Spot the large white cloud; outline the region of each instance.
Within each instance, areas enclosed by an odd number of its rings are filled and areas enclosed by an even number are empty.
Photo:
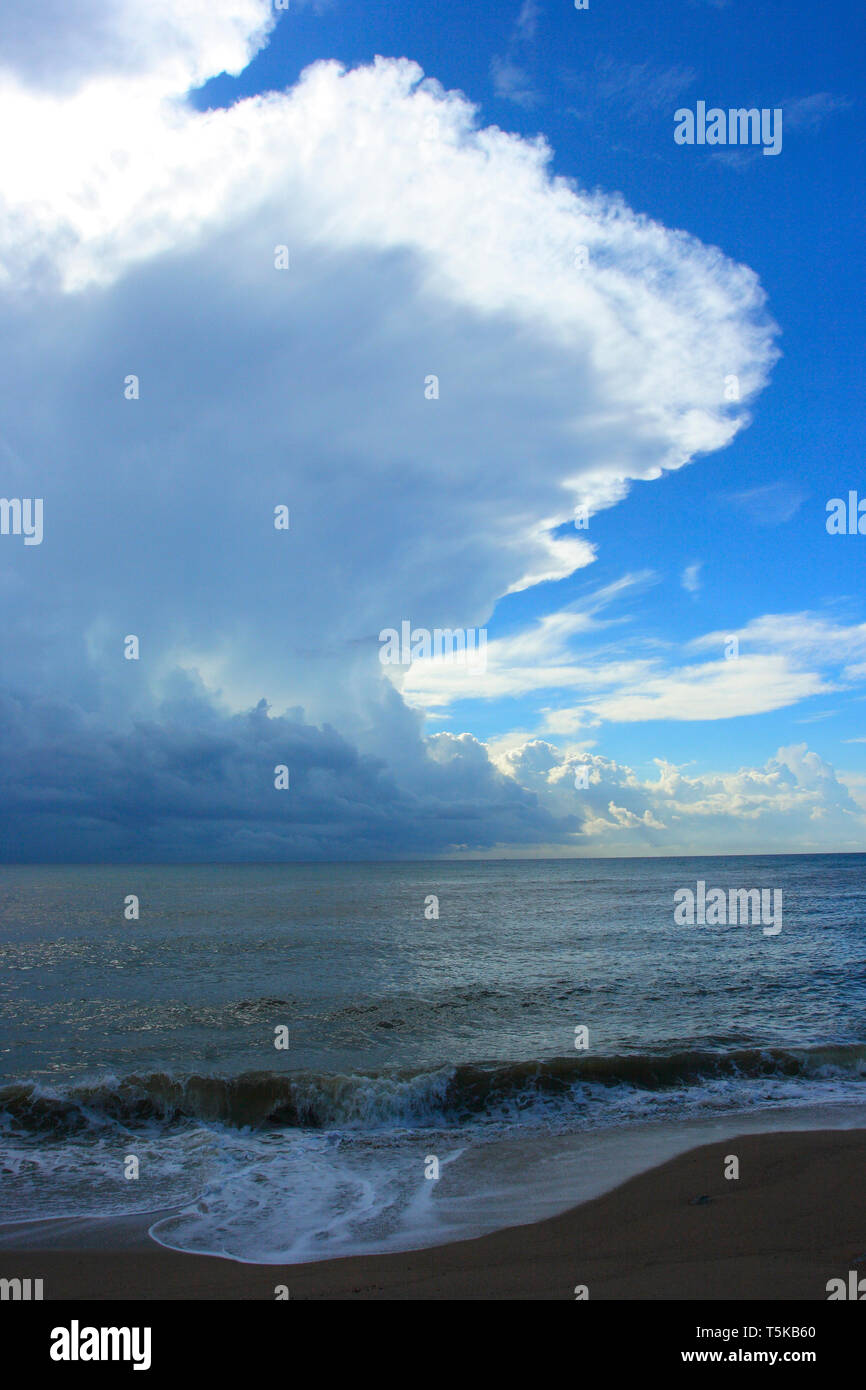
[[[579,499],[608,506],[628,478],[649,477],[729,440],[745,416],[722,401],[725,374],[738,374],[744,399],[763,383],[774,352],[755,276],[690,239],[549,177],[544,146],[475,125],[472,106],[427,82],[412,62],[383,60],[355,72],[317,64],[292,91],[204,114],[156,98],[146,83],[109,112],[100,82],[71,97],[46,98],[6,88],[3,99],[23,134],[17,149],[5,151],[2,184],[10,211],[4,250],[21,359],[7,385],[19,405],[10,435],[20,441],[22,467],[45,471],[46,504],[57,515],[69,454],[82,448],[122,514],[141,511],[141,489],[178,512],[213,509],[221,545],[172,534],[173,517],[158,519],[169,543],[206,585],[229,563],[234,546],[213,495],[218,489],[243,545],[243,523],[271,500],[294,503],[293,555],[308,577],[309,621],[294,607],[287,620],[310,647],[311,628],[332,640],[359,640],[403,615],[425,625],[482,622],[500,595],[531,580],[563,575],[592,556],[587,545],[551,536]],[[191,630],[196,660],[217,670],[222,646],[234,668],[264,672],[266,687],[237,693],[282,698],[264,654],[210,642],[195,618],[183,625],[175,598],[171,615],[153,612],[154,641],[176,651],[179,626]],[[246,534],[262,568],[234,590],[239,614],[253,590],[273,593],[278,581],[258,533]],[[28,377],[37,371],[52,382],[49,419],[27,420]],[[143,398],[132,407],[119,400],[123,376],[139,371]],[[425,401],[422,382],[431,371],[440,377],[440,400]],[[274,270],[274,245],[289,245],[293,269]],[[589,246],[589,269],[572,263],[577,243]],[[38,310],[22,312],[16,292],[24,285]]]
[[[481,626],[500,596],[591,563],[594,551],[577,532],[564,540],[554,534],[580,501],[595,509],[616,504],[632,479],[653,478],[731,440],[774,362],[773,331],[755,275],[712,248],[553,176],[546,146],[482,126],[463,95],[445,92],[407,59],[381,60],[353,71],[320,62],[292,89],[203,114],[184,102],[184,92],[213,72],[238,71],[264,39],[273,13],[257,0],[181,5],[63,6],[53,38],[31,21],[18,22],[0,79],[0,121],[17,136],[0,151],[0,331],[16,349],[1,360],[4,492],[45,498],[45,539],[41,548],[5,547],[0,586],[7,601],[6,682],[28,710],[35,695],[70,714],[33,719],[42,732],[56,722],[90,748],[96,726],[123,739],[163,718],[178,668],[191,673],[215,719],[232,719],[267,699],[276,713],[300,708],[400,784],[402,796],[429,797],[477,822],[503,791],[478,744],[423,743],[418,720],[383,678],[376,635],[386,625]],[[466,842],[551,834],[551,815],[529,798],[517,819],[497,815]],[[128,631],[141,635],[142,662],[123,663],[120,644]],[[290,505],[291,532],[273,531],[274,504]],[[123,400],[126,374],[140,376],[141,399]],[[292,269],[275,270],[274,248],[288,245]],[[725,401],[725,378],[738,377],[740,401]],[[424,396],[428,375],[439,376],[439,399]]]

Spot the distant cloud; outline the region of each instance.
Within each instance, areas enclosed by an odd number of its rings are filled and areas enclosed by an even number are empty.
[[[562,750],[538,738],[487,747],[468,734],[436,734],[428,740],[429,754],[402,787],[381,760],[362,756],[331,729],[310,727],[298,712],[276,717],[263,705],[236,716],[220,712],[190,686],[148,720],[121,732],[80,711],[49,702],[0,697],[0,762],[3,784],[0,835],[7,861],[41,862],[49,855],[67,862],[267,862],[431,856],[457,852],[655,853],[761,852],[860,847],[866,822],[862,808],[832,767],[803,744],[780,750],[763,767],[693,774],[659,757],[656,777],[646,777],[598,752]],[[292,772],[288,791],[274,789],[274,766],[285,763]]]
[[[738,492],[717,495],[723,503],[743,510],[754,523],[763,526],[775,526],[786,523],[796,515],[804,501],[804,495],[800,489],[786,482],[775,482]]]
[[[542,96],[535,86],[526,63],[531,60],[541,8],[537,0],[523,0],[512,31],[506,55],[493,55],[490,65],[490,71],[496,96],[530,110],[541,103]]]
[[[700,578],[701,562],[688,565],[683,572],[682,577],[682,586],[687,592],[696,593],[700,588]]]
[[[510,59],[494,55],[491,61],[490,69],[496,95],[501,98],[512,102],[527,109],[531,109],[539,104],[540,96],[533,88],[531,78],[525,70]]]
[[[542,9],[540,0],[524,0],[516,22],[516,32],[520,39],[528,42],[533,40],[536,36],[538,21]]]
[[[760,768],[743,767],[736,772],[693,774],[663,759],[655,759],[657,778],[642,778],[627,766],[596,752],[565,752],[540,739],[493,754],[502,770],[536,794],[540,805],[555,814],[577,805],[581,818],[580,830],[571,840],[582,852],[695,853],[700,846],[705,852],[754,853],[819,848],[830,835],[836,844],[847,849],[861,849],[866,819],[863,809],[833,767],[803,744],[782,748]]]
[[[662,66],[649,61],[633,65],[608,55],[597,55],[592,66],[579,73],[569,73],[569,84],[575,91],[581,104],[572,114],[588,117],[614,106],[618,114],[633,120],[646,120],[656,111],[670,107],[684,91],[694,83],[697,75],[692,68],[683,66]]]
[[[780,101],[774,104],[782,108],[784,117],[784,126],[786,130],[799,130],[810,132],[819,129],[832,115],[851,109],[854,103],[847,97],[825,92],[801,98]]]
[[[832,116],[851,108],[854,104],[849,98],[828,93],[818,93],[804,98],[775,100],[769,104],[771,109],[781,109],[783,113],[783,134],[810,134],[819,130]],[[714,149],[710,151],[711,159],[736,171],[743,171],[760,161],[761,148],[749,145]]]
[[[468,735],[436,734],[430,741],[430,754],[400,787],[381,759],[362,756],[331,728],[310,726],[299,711],[277,717],[264,704],[236,716],[221,712],[190,685],[148,718],[123,729],[108,727],[98,718],[58,703],[0,695],[0,751],[3,770],[0,833],[4,859],[23,862],[55,857],[65,861],[95,860],[209,862],[350,859],[440,853],[456,846],[483,850],[503,841],[526,845],[566,836],[578,823],[576,807],[558,816],[491,764],[482,745]],[[289,789],[276,790],[273,773],[279,764],[289,767]]]

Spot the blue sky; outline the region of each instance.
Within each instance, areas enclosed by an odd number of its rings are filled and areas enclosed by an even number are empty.
[[[862,77],[862,9],[694,0],[576,10],[563,0],[491,5],[298,3],[279,16],[262,0],[136,6],[82,1],[14,15],[0,58],[0,106],[22,139],[1,161],[9,214],[0,242],[3,495],[45,498],[43,544],[0,536],[0,577],[6,602],[3,841],[5,858],[345,858],[434,853],[612,854],[863,849],[866,814],[866,622],[862,582],[866,537],[827,535],[827,500],[866,488],[862,464]],[[426,627],[486,628],[488,668],[474,674],[417,661],[409,671],[381,666],[377,633],[406,619]],[[674,111],[697,105],[782,109],[783,150],[675,144]],[[291,507],[291,531],[273,533],[274,504]],[[126,633],[142,637],[138,664],[120,656]],[[285,796],[272,786],[277,762],[294,774]],[[127,373],[140,376],[141,399],[124,399]],[[587,530],[570,520],[580,499],[590,506]],[[722,399],[730,372],[740,380],[741,400]],[[290,270],[275,270],[276,245],[289,246]],[[439,376],[439,399],[424,398],[427,374]],[[588,245],[589,268],[574,267],[577,244]]]

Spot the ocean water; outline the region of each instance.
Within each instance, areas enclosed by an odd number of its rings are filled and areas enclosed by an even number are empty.
[[[255,866],[3,867],[0,880],[0,1221],[152,1212],[154,1238],[174,1248],[277,1263],[426,1245],[549,1215],[697,1142],[755,1129],[866,1125],[866,855]],[[684,927],[674,922],[674,893],[703,880],[709,888],[782,890],[782,931],[767,935],[760,924]],[[129,894],[139,898],[139,920],[124,919]]]

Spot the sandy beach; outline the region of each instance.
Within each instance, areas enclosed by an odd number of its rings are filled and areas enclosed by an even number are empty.
[[[0,1277],[43,1278],[45,1299],[274,1300],[277,1285],[286,1285],[291,1299],[386,1299],[425,1300],[574,1299],[576,1285],[586,1285],[590,1299],[677,1300],[826,1300],[826,1282],[853,1269],[866,1276],[866,1130],[755,1134],[701,1146],[632,1179],[612,1191],[552,1219],[453,1244],[410,1252],[345,1258],[293,1266],[257,1265],[174,1252],[160,1247],[146,1233],[154,1217],[97,1222],[57,1221],[0,1229]],[[731,1153],[739,1158],[740,1178],[726,1181],[724,1159]]]

